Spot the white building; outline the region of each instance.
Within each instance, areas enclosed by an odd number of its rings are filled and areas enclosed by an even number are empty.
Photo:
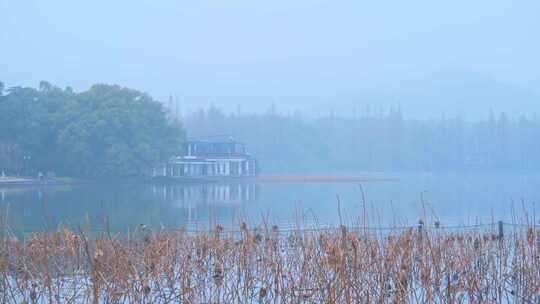
[[[256,175],[256,162],[247,151],[245,144],[237,142],[231,139],[218,141],[187,141],[182,146],[183,153],[170,159],[167,163],[153,169],[153,177],[188,178],[210,178],[217,179],[221,178],[248,177]]]

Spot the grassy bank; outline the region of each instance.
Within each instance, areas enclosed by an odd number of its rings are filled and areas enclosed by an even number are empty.
[[[540,232],[531,227],[513,230],[500,239],[496,225],[493,229],[452,232],[437,228],[396,230],[377,235],[361,228],[352,230],[343,226],[335,229],[282,231],[276,226],[250,231],[243,223],[238,232],[225,232],[218,226],[211,232],[162,231],[154,232],[142,230],[124,235],[111,235],[107,233],[91,238],[84,233],[61,228],[55,233],[37,233],[24,240],[17,239],[4,229],[0,260],[0,302],[5,303],[294,303],[431,303],[526,302],[537,303],[540,290]]]

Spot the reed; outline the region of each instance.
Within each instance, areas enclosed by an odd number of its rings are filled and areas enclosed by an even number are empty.
[[[148,231],[144,229],[121,235],[106,233],[91,237],[83,232],[61,227],[55,232],[37,233],[20,240],[4,227],[0,258],[0,298],[2,303],[482,303],[538,303],[540,299],[540,230],[531,227],[506,231],[504,238],[500,238],[496,228],[448,231],[439,227],[416,229],[398,229],[372,235],[369,229],[340,226],[333,229],[298,229],[282,232],[278,226],[265,226],[252,229],[241,223],[238,231],[228,232],[218,225],[212,231],[193,233],[186,231]]]

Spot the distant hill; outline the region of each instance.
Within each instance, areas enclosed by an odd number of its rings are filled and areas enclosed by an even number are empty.
[[[390,80],[384,81],[371,88],[362,88],[347,92],[337,94],[333,97],[340,100],[328,100],[321,103],[318,111],[323,113],[331,108],[340,113],[350,114],[353,108],[363,112],[368,104],[372,112],[379,111],[382,107],[386,112],[389,107],[400,106],[407,117],[423,119],[430,118],[439,118],[443,113],[447,116],[454,116],[459,113],[467,119],[475,120],[486,118],[491,108],[496,113],[505,112],[511,116],[540,113],[540,94],[529,89],[472,74],[453,74],[446,75],[442,74],[420,77],[404,82],[394,82]]]

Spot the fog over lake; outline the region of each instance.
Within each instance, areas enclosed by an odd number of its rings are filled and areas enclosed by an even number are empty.
[[[235,183],[214,183],[190,185],[91,185],[67,187],[52,186],[36,189],[2,189],[1,204],[2,210],[9,210],[11,227],[18,231],[29,231],[47,229],[55,229],[60,222],[70,225],[90,226],[94,230],[110,229],[115,232],[126,231],[127,227],[137,228],[141,223],[154,229],[169,228],[207,229],[218,223],[227,227],[236,229],[243,220],[254,226],[260,224],[263,217],[273,224],[289,227],[299,223],[322,226],[340,224],[336,195],[339,196],[343,222],[352,224],[363,218],[363,199],[359,185],[355,183],[269,183],[253,184]],[[525,209],[532,218],[537,203],[540,199],[540,175],[533,173],[516,173],[497,175],[486,173],[410,173],[391,175],[399,179],[391,181],[367,182],[361,184],[364,191],[370,223],[373,227],[387,227],[417,224],[418,220],[425,217],[439,220],[444,226],[487,224],[501,220],[512,222],[514,213],[520,219]]]
[[[291,224],[301,211],[309,221],[335,225],[340,219],[350,221],[362,214],[362,197],[359,183],[262,183],[255,177],[296,175],[306,177],[380,174],[397,180],[362,183],[372,224],[415,223],[424,213],[435,214],[445,223],[460,224],[511,218],[512,208],[524,207],[531,213],[539,196],[540,148],[540,39],[540,1],[455,1],[444,3],[429,1],[377,2],[313,0],[285,1],[106,1],[0,1],[0,138],[1,208],[16,228],[34,230],[64,222],[80,225],[89,219],[96,228],[106,218],[117,231],[136,225],[173,227],[207,225],[212,222],[231,223],[243,216],[256,223],[267,213],[272,221]],[[193,172],[215,180],[190,184]],[[230,175],[249,176],[247,183],[221,177]],[[153,183],[160,178],[177,177],[176,183]],[[194,153],[197,143],[211,156]],[[41,185],[46,180],[60,185]],[[212,142],[217,135],[227,139]]]
[[[536,215],[540,194],[540,0],[370,1],[346,0],[111,0],[0,0],[0,279],[0,303],[462,303],[540,303],[540,219]]]

